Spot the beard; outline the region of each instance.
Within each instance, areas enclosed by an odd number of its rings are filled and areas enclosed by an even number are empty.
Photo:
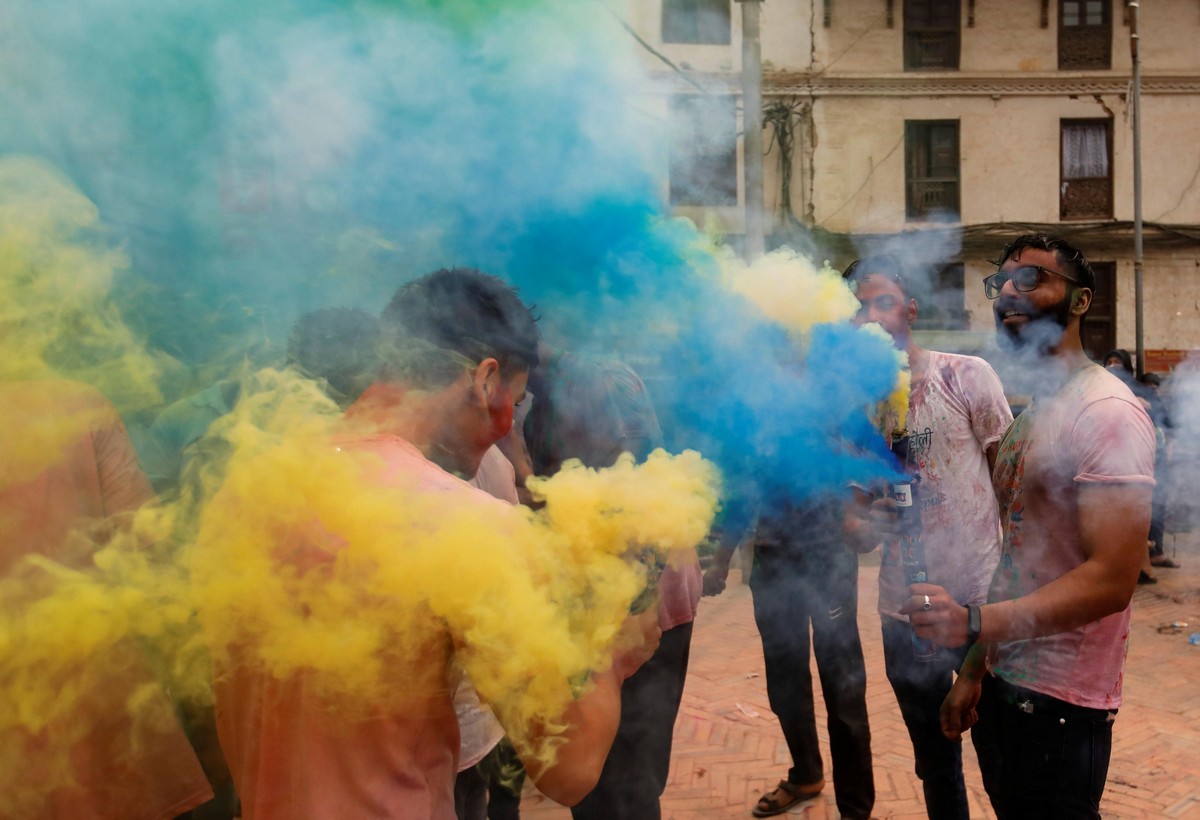
[[[1022,297],[1002,297],[995,302],[994,309],[998,340],[1002,346],[1014,351],[1044,355],[1060,343],[1069,321],[1073,295],[1069,290],[1060,301],[1040,310],[1034,308]],[[1024,323],[1010,326],[1004,323],[1003,315],[1011,310],[1025,314],[1029,319]]]

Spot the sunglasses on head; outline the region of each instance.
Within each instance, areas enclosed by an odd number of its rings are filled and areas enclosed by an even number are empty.
[[[1034,265],[1025,265],[1009,271],[999,271],[987,277],[983,280],[985,295],[988,299],[997,299],[1005,283],[1011,281],[1017,292],[1029,292],[1035,289],[1041,280],[1041,273],[1059,276],[1075,284],[1080,284],[1077,279],[1067,274],[1040,266]]]

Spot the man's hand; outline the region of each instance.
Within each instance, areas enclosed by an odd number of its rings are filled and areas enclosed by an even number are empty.
[[[629,678],[651,657],[658,648],[662,633],[658,623],[658,607],[653,607],[636,615],[631,615],[626,618],[615,641],[614,660],[614,670],[622,681]]]
[[[966,607],[961,605],[941,587],[933,584],[913,584],[909,586],[910,598],[900,607],[900,612],[909,616],[914,631],[918,637],[932,641],[944,647],[955,648],[963,646],[968,641],[968,612]]]
[[[895,499],[889,496],[884,496],[874,500],[869,507],[868,519],[871,527],[879,540],[896,540],[905,534],[904,527],[899,518],[899,509]]]
[[[850,549],[859,554],[869,553],[878,547],[882,538],[872,519],[875,499],[873,494],[858,486],[852,485],[852,491],[845,504],[843,519],[843,532],[846,542]]]
[[[977,707],[981,692],[981,681],[968,675],[959,674],[951,689],[944,700],[940,710],[940,722],[943,735],[952,741],[961,742],[962,734],[974,726],[978,719]]]
[[[723,563],[719,560],[715,560],[705,571],[702,580],[702,596],[709,597],[719,595],[725,590],[729,568],[728,562]]]

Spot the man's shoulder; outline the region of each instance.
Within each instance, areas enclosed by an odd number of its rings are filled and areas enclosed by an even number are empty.
[[[929,372],[935,375],[930,381],[946,393],[956,396],[968,409],[1008,404],[1001,381],[990,363],[977,356],[936,351],[930,351]]]
[[[1072,377],[1059,393],[1047,401],[1035,400],[1034,409],[1039,437],[1048,437],[1064,446],[1070,441],[1085,447],[1099,435],[1110,441],[1120,440],[1130,442],[1141,438],[1153,444],[1153,426],[1148,414],[1141,404],[1121,381],[1098,366],[1090,366]]]
[[[1080,412],[1099,405],[1114,412],[1128,412],[1140,416],[1144,415],[1148,417],[1142,405],[1128,385],[1102,367],[1094,365],[1086,368],[1072,391],[1064,398]]]
[[[974,376],[981,373],[995,374],[994,369],[990,363],[981,357],[973,355],[929,350],[931,367],[947,367],[956,373]]]

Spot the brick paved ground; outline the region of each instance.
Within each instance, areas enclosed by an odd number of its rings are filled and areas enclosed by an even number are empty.
[[[1188,634],[1200,631],[1200,536],[1180,535],[1175,556],[1184,568],[1158,570],[1159,584],[1137,587],[1124,691],[1126,700],[1115,725],[1113,757],[1102,808],[1105,818],[1173,817],[1200,818],[1200,647],[1188,644]],[[749,588],[737,582],[735,569],[725,595],[702,602],[695,629],[688,681],[676,729],[670,780],[662,801],[664,819],[748,817],[752,803],[787,772],[787,753],[778,725],[767,704],[761,648],[753,620]],[[925,818],[919,782],[913,773],[911,747],[884,674],[878,617],[875,612],[877,560],[867,555],[860,573],[860,623],[868,674],[868,706],[872,729],[877,793],[876,817]],[[972,816],[992,818],[969,741],[963,749]],[[563,820],[571,815],[531,789],[524,797],[521,815],[528,820]],[[830,784],[822,797],[795,813],[814,818],[838,818]],[[831,783],[823,704],[817,695],[818,722],[827,783]],[[1176,632],[1159,633],[1158,626],[1180,621],[1190,625]]]

